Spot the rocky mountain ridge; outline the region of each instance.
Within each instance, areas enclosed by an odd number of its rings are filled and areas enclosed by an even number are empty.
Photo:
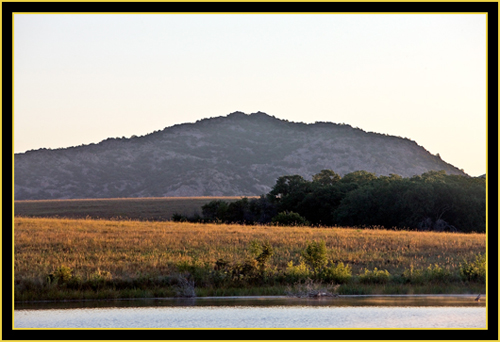
[[[406,178],[432,170],[445,170],[448,174],[466,175],[462,171],[431,154],[412,140],[381,134],[368,132],[343,124],[320,122],[309,124],[290,122],[259,112],[248,115],[241,112],[235,112],[225,116],[200,120],[195,123],[188,123],[172,126],[141,137],[121,138],[109,138],[99,143],[61,149],[41,149],[15,154],[15,200],[38,199],[196,196],[247,196],[260,195],[268,192],[280,176],[298,174],[308,179],[323,169],[330,169],[342,175],[359,170],[365,170],[380,175],[398,174]]]

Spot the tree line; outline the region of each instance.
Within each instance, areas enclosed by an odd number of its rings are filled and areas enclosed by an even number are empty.
[[[472,177],[453,175],[448,175],[443,171],[431,171],[405,179],[398,175],[381,176],[365,171],[357,171],[341,176],[331,170],[322,170],[309,181],[298,175],[281,176],[268,194],[252,199],[245,198],[231,203],[220,200],[212,201],[202,207],[202,217],[189,218],[174,214],[173,220],[180,221],[216,222],[223,223],[294,225],[372,227],[419,230],[474,232],[486,232],[486,180],[481,177]]]

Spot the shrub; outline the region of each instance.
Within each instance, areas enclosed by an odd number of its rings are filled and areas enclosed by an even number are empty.
[[[63,265],[58,268],[52,273],[47,276],[49,283],[51,283],[58,282],[56,283],[61,284],[68,283],[73,277],[73,269]]]
[[[214,270],[211,272],[209,274],[210,281],[217,287],[222,287],[231,280],[231,270],[230,263],[227,259],[219,258],[215,263]]]
[[[113,279],[113,278],[110,272],[101,270],[98,268],[95,272],[90,275],[90,279],[96,281],[100,282],[109,281]]]
[[[252,283],[265,281],[271,271],[269,268],[268,262],[274,253],[272,246],[268,241],[261,243],[256,240],[252,240],[249,247],[252,257],[248,257],[242,262],[236,262],[231,264],[228,260],[220,258],[215,263],[214,270],[210,272],[210,277],[213,283],[219,287],[232,284],[241,284],[241,282]]]
[[[177,263],[176,267],[179,274],[183,274],[191,280],[192,280],[199,286],[205,284],[210,283],[210,274],[212,270],[212,265],[208,262],[202,262],[198,260],[193,258],[192,260],[185,260]]]
[[[287,266],[286,271],[286,278],[288,282],[290,282],[294,283],[304,279],[304,280],[310,278],[311,274],[311,272],[309,268],[303,261],[296,265],[293,264],[293,261],[290,261]]]
[[[450,280],[451,276],[451,272],[450,272],[446,269],[443,268],[436,264],[435,263],[434,268],[432,264],[425,270],[424,271],[424,277],[426,281],[435,282],[446,282]]]
[[[470,281],[486,281],[486,255],[480,254],[476,256],[475,261],[471,262],[463,261],[465,262],[460,264],[460,275],[463,280]]]
[[[214,269],[217,271],[222,271],[227,270],[228,264],[229,266],[229,261],[225,259],[221,258],[220,258],[216,261]]]
[[[266,266],[267,263],[274,253],[273,249],[269,242],[266,241],[266,242],[262,244],[261,251],[257,257],[255,259],[261,272],[265,270]]]
[[[238,281],[243,280],[250,281],[258,275],[258,262],[253,259],[247,258],[244,262],[240,263],[236,263],[232,266],[232,270],[231,274],[234,281]]]
[[[322,281],[330,282],[334,282],[338,284],[341,284],[349,282],[352,276],[352,268],[348,265],[344,265],[343,261],[337,264],[333,264],[328,267],[322,269],[319,276]]]
[[[102,286],[107,282],[111,281],[113,278],[110,272],[106,271],[103,271],[98,268],[96,271],[89,276],[89,282],[91,287],[94,288],[98,288]]]
[[[361,283],[377,283],[382,284],[387,283],[390,278],[390,273],[386,270],[379,270],[375,267],[372,272],[366,268],[364,274],[360,274],[359,279]]]
[[[298,213],[285,211],[280,213],[274,217],[272,219],[272,223],[276,225],[283,226],[305,226],[309,225],[309,222],[303,217],[299,214]]]
[[[408,270],[407,268],[404,272],[403,271],[402,277],[405,282],[408,282],[414,284],[420,284],[424,283],[424,273],[422,269],[415,269],[413,265],[413,263]]]
[[[328,263],[327,256],[327,252],[325,242],[323,240],[319,242],[313,242],[309,243],[306,249],[302,252],[302,256],[307,264],[310,266],[314,274],[316,274]]]
[[[172,216],[172,221],[175,222],[187,222],[188,220],[188,218],[184,215],[178,213],[174,213]]]

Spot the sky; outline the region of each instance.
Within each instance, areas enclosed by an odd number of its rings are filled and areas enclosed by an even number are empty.
[[[312,123],[322,121],[347,124],[368,131],[408,138],[472,176],[486,174],[486,14],[348,14],[323,13],[319,14],[14,14],[14,153],[41,148],[60,148],[100,142],[110,137],[140,136],[174,125],[241,111],[248,114],[261,111],[278,118],[296,122]]]

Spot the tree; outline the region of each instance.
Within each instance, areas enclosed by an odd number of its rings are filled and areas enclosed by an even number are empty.
[[[320,173],[313,175],[313,183],[315,183],[319,184],[323,186],[329,185],[333,185],[341,179],[340,175],[331,170],[330,170],[324,169],[326,170],[321,170]]]
[[[291,175],[289,176],[282,176],[278,178],[275,185],[269,194],[273,198],[278,199],[283,198],[295,192],[303,190],[308,183],[302,176],[298,175]]]
[[[226,217],[226,221],[233,223],[242,223],[247,222],[253,220],[250,216],[249,209],[249,203],[248,198],[242,198],[242,199],[228,204]]]
[[[276,204],[278,212],[287,211],[295,211],[302,215],[303,215],[303,211],[299,211],[299,206],[306,195],[312,191],[311,182],[306,181],[301,175],[293,175],[291,176],[283,176],[278,178],[276,184],[267,196],[272,203]]]
[[[318,186],[314,187],[313,191],[305,196],[298,206],[297,211],[313,224],[318,225],[330,226],[334,225],[332,212],[339,206],[341,201],[345,195],[338,189],[338,185],[327,185],[325,186]]]
[[[358,171],[356,171],[346,174],[341,180],[341,182],[346,183],[353,183],[358,185],[359,186],[363,185],[370,182],[371,181],[377,179],[377,177],[375,173],[369,172],[362,170]]]
[[[204,218],[212,221],[215,220],[226,221],[227,218],[228,204],[227,202],[220,200],[214,200],[202,206],[202,213]]]
[[[251,220],[254,222],[263,223],[267,223],[271,222],[272,218],[277,215],[276,205],[271,202],[268,198],[262,195],[257,199],[251,199],[249,203],[249,212],[251,216]]]

